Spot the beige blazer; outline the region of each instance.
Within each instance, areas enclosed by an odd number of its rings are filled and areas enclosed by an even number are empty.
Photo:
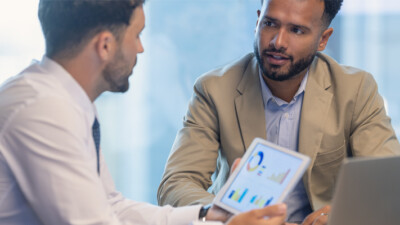
[[[208,204],[226,181],[230,167],[235,159],[242,156],[247,148],[255,137],[266,138],[265,117],[262,98],[258,64],[253,54],[248,54],[237,62],[201,76],[195,83],[193,96],[183,123],[183,127],[178,133],[166,166],[165,172],[158,191],[158,200],[160,205],[169,204],[176,206],[195,204]],[[384,108],[384,102],[378,92],[376,83],[370,74],[354,68],[340,65],[328,56],[318,53],[310,68],[302,106],[299,135],[299,152],[308,155],[312,160],[303,178],[306,190],[312,207],[316,209],[330,203],[340,165],[346,157],[357,156],[400,155],[400,146]]]

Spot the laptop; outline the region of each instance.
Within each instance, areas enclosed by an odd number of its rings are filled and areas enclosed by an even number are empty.
[[[334,194],[331,211],[329,217],[328,225],[400,225],[400,157],[386,157],[384,158],[359,158],[349,159],[345,161],[340,170]]]

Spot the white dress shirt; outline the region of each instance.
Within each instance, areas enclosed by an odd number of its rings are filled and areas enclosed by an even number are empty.
[[[104,159],[100,155],[100,176],[97,171],[97,160],[95,147],[92,135],[92,126],[96,112],[94,105],[80,86],[66,70],[54,61],[44,57],[42,62],[32,64],[20,74],[5,82],[0,89],[0,224],[17,225],[25,225],[48,224],[52,225],[73,224],[171,224],[175,225],[188,224],[192,221],[197,219],[200,206],[173,208],[169,206],[161,207],[129,200],[124,198],[115,188]]]

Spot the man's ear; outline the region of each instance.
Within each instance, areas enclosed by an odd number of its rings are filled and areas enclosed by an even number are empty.
[[[103,61],[108,61],[112,59],[114,54],[116,50],[116,40],[114,36],[111,32],[107,31],[103,31],[96,35],[95,40],[95,49],[100,60]]]
[[[255,34],[257,32],[257,28],[260,18],[261,11],[259,10],[257,10],[257,20],[256,25],[254,30]]]
[[[333,32],[333,28],[329,28],[327,29],[322,33],[319,43],[318,48],[317,50],[319,51],[323,51],[325,49],[329,39]]]

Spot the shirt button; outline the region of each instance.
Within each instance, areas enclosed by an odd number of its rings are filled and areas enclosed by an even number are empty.
[[[290,116],[289,115],[288,113],[285,113],[284,116],[286,119]]]

